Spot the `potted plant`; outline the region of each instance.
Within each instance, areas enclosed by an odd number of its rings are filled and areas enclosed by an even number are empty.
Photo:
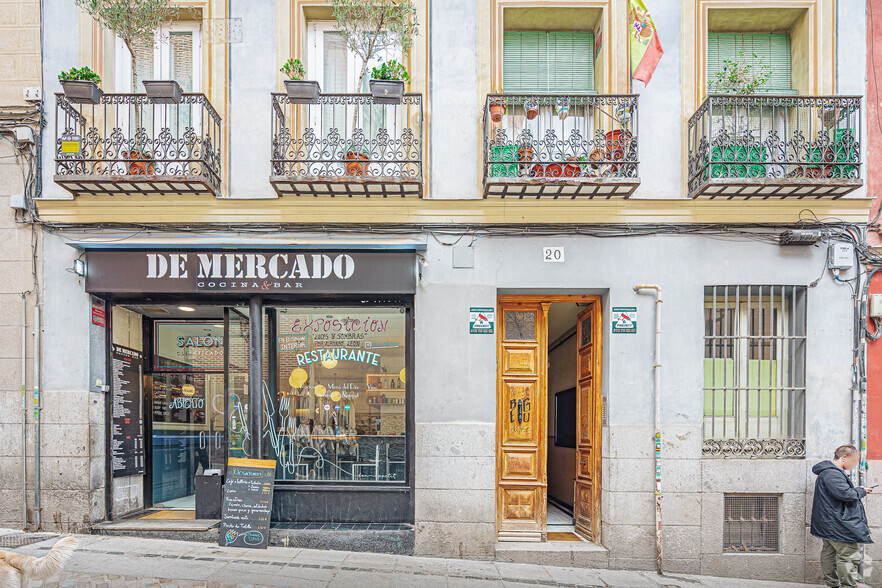
[[[147,96],[151,103],[156,104],[178,104],[182,102],[183,94],[183,90],[176,80],[146,80],[141,83],[143,83]]]
[[[383,63],[379,68],[375,67],[372,71],[369,83],[371,92],[374,98],[374,102],[378,104],[396,104],[400,103],[403,96],[405,82],[410,83],[410,77],[403,65],[395,60],[390,60]]]
[[[489,109],[492,122],[497,123],[501,122],[503,116],[507,111],[507,105],[504,98],[493,98],[489,106]]]
[[[321,90],[319,83],[317,81],[305,80],[306,74],[305,68],[300,60],[291,58],[279,70],[289,78],[284,81],[285,88],[290,102],[296,104],[301,104],[318,103]]]
[[[138,92],[138,82],[133,41],[141,40],[153,44],[155,31],[163,25],[172,21],[176,14],[177,10],[172,4],[172,0],[140,0],[134,3],[123,3],[122,10],[119,2],[109,2],[97,0],[76,0],[76,4],[92,17],[98,25],[116,34],[130,52],[133,91]],[[135,4],[134,8],[128,4]]]
[[[710,152],[710,164],[717,163],[711,166],[710,176],[714,178],[725,177],[763,177],[767,174],[764,163],[768,155],[766,147],[754,143],[749,137],[750,130],[746,129],[747,136],[736,145],[720,144],[713,146]],[[771,68],[763,63],[758,54],[753,54],[753,63],[747,63],[744,51],[740,51],[738,60],[723,60],[723,66],[708,83],[709,92],[718,94],[735,95],[754,95],[765,87],[771,77]],[[726,106],[724,111],[731,112],[734,107]],[[752,165],[740,165],[741,162],[752,163]],[[737,161],[739,165],[732,165]]]
[[[369,158],[368,154],[364,150],[356,149],[351,149],[346,154],[346,160],[351,162],[346,164],[346,174],[350,176],[364,176],[367,170]]]
[[[535,119],[538,115],[539,111],[539,103],[538,99],[534,98],[528,98],[524,103],[524,108],[526,115],[526,119],[529,120]]]
[[[335,28],[352,52],[361,59],[362,65],[357,81],[357,88],[362,89],[368,63],[376,56],[399,49],[403,55],[409,51],[419,26],[416,8],[413,0],[374,0],[367,2],[360,0],[328,0],[335,20]],[[355,135],[355,131],[359,109],[355,108],[353,112],[351,137]]]
[[[570,107],[570,102],[569,98],[558,98],[555,103],[555,113],[559,118],[561,120],[565,120],[568,116],[569,111]]]
[[[155,31],[163,25],[171,22],[177,13],[177,9],[172,4],[172,0],[140,0],[136,2],[127,2],[92,0],[75,0],[76,4],[92,17],[96,24],[105,29],[114,33],[123,43],[129,52],[131,60],[132,92],[138,92],[138,81],[134,46],[134,42],[138,40],[153,44]],[[140,121],[141,109],[133,106],[136,133],[141,127]]]
[[[61,72],[58,76],[66,97],[71,102],[81,104],[98,104],[104,92],[97,86],[101,81],[100,77],[87,66],[81,68],[72,68],[68,71]]]

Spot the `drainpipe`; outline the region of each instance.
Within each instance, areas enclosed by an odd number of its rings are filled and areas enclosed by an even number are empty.
[[[40,460],[40,412],[41,410],[40,385],[41,328],[40,311],[39,305],[35,305],[34,313],[35,317],[34,332],[34,396],[35,450],[34,454],[35,464],[34,476],[35,504],[35,531],[41,531]]]
[[[26,457],[27,441],[26,428],[27,414],[26,391],[26,356],[27,334],[27,321],[26,317],[27,305],[25,293],[21,293],[22,307],[22,335],[21,382],[22,434],[22,512],[23,522],[22,529],[26,531],[28,526],[27,507],[27,462]]]
[[[657,285],[637,285],[632,289],[639,294],[641,290],[655,290],[655,338],[653,371],[654,375],[654,415],[655,437],[655,491],[656,535],[656,557],[657,571],[659,575],[663,575],[662,556],[662,541],[661,500],[662,496],[661,485],[661,439],[660,416],[660,371],[661,365],[660,358],[661,336],[661,288]]]

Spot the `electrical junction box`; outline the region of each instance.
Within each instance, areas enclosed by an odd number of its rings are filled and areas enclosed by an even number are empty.
[[[870,294],[869,299],[869,305],[868,311],[869,317],[874,318],[882,318],[882,294]]]
[[[845,242],[833,242],[829,245],[828,252],[828,268],[836,270],[850,269],[854,266],[854,248],[853,244]]]
[[[11,208],[21,210],[26,210],[27,208],[25,196],[22,192],[19,194],[14,194],[10,195],[9,200]]]
[[[34,143],[34,132],[32,128],[27,126],[16,126],[14,129],[15,138],[17,143]]]

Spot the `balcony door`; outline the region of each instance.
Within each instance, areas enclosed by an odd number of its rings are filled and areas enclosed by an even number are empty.
[[[326,159],[330,144],[326,139],[338,136],[348,150],[350,144],[356,149],[363,149],[371,160],[390,158],[384,150],[395,149],[393,142],[400,136],[405,125],[404,114],[407,110],[397,105],[375,105],[370,99],[363,102],[331,96],[321,107],[310,109],[309,123],[312,129],[321,129],[321,142],[316,147],[320,159]],[[361,94],[370,92],[369,85],[372,69],[389,60],[403,61],[400,50],[381,50],[368,62],[361,85],[357,84],[363,63],[361,58],[349,48],[343,36],[336,30],[333,22],[314,22],[308,27],[307,78],[319,81],[323,94]],[[368,175],[383,175],[381,169],[375,169]],[[339,171],[342,175],[342,164]]]
[[[180,105],[128,104],[119,105],[115,113],[117,124],[128,141],[121,148],[121,158],[155,160],[156,164],[129,164],[127,173],[139,174],[156,172],[164,175],[188,173],[170,160],[189,159],[188,152],[192,149],[201,150],[201,146],[185,139],[191,128],[196,138],[201,137],[203,122],[201,118],[203,109],[185,103]],[[201,32],[199,23],[182,22],[162,27],[155,32],[152,41],[134,41],[136,89],[133,84],[131,54],[121,39],[116,39],[116,69],[117,93],[143,93],[145,89],[142,82],[146,80],[174,80],[180,85],[184,93],[201,92]],[[143,128],[146,136],[136,136],[134,130]]]

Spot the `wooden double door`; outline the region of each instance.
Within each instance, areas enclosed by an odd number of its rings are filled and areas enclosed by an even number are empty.
[[[497,479],[496,522],[499,541],[546,541],[547,475],[547,450],[548,312],[553,302],[580,302],[586,305],[577,317],[577,421],[575,500],[575,531],[590,541],[600,542],[601,400],[601,319],[600,296],[501,296],[498,301],[497,367]]]

